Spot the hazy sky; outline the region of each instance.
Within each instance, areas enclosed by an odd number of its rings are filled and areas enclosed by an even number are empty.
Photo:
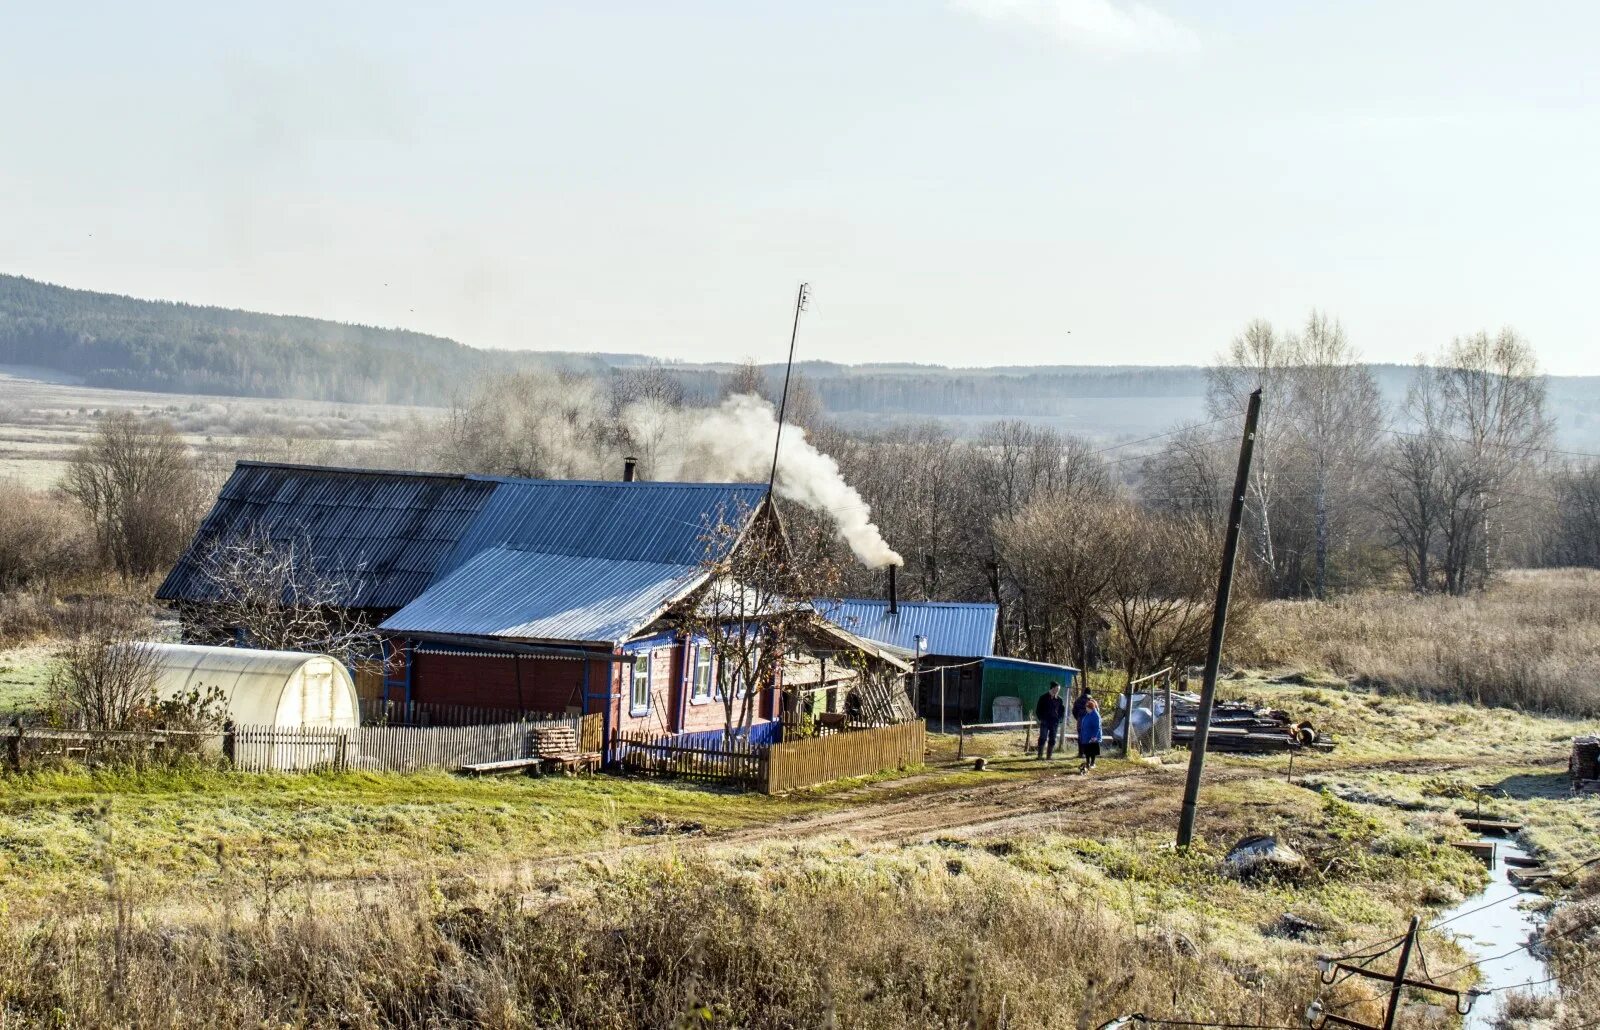
[[[1368,359],[1406,361],[1458,334],[1512,323],[1535,343],[1549,371],[1599,373],[1600,95],[1595,82],[1600,6],[1590,3],[985,0],[859,3],[596,3],[3,4],[0,34],[0,271],[93,289],[415,328],[481,346],[640,351],[683,359],[782,359],[794,286],[809,279],[816,297],[801,334],[801,357],[958,363],[1203,363],[1251,317],[1298,323],[1313,305],[1339,316]]]

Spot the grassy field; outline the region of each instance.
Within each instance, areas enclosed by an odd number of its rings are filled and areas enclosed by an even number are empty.
[[[977,742],[992,762],[984,773],[954,762],[952,739],[936,739],[928,767],[776,799],[628,779],[466,781],[443,775],[249,776],[218,772],[43,773],[0,780],[0,1020],[110,1025],[712,1026],[1072,1026],[1086,1004],[1097,1021],[1127,1011],[1291,1025],[1317,990],[1313,956],[1392,934],[1408,914],[1454,903],[1477,887],[1483,872],[1448,843],[1465,835],[1452,809],[1486,785],[1498,809],[1528,818],[1530,840],[1555,862],[1600,852],[1600,798],[1562,798],[1554,782],[1577,722],[1257,677],[1226,683],[1228,695],[1254,697],[1318,722],[1340,740],[1336,752],[1297,762],[1292,783],[1284,758],[1216,757],[1210,762],[1198,847],[1181,854],[1171,848],[1182,766],[1108,760],[1093,777],[1021,756],[1014,735]],[[1279,877],[1237,878],[1222,860],[1233,841],[1252,832],[1273,832],[1307,860]],[[1450,937],[1430,934],[1427,953],[1441,967],[1460,961]],[[1328,998],[1369,1019],[1377,1011],[1346,985]],[[1323,929],[1297,930],[1286,914]]]
[[[49,671],[49,648],[46,644],[27,647],[0,650],[0,713],[10,709],[28,707],[42,700]]]
[[[1368,591],[1324,602],[1273,601],[1259,610],[1248,633],[1241,633],[1231,659],[1246,667],[1324,670],[1342,679],[1429,697],[1600,717],[1600,570],[1508,570],[1485,592],[1462,597],[1420,597],[1400,592]]]
[[[125,410],[165,418],[201,453],[228,459],[242,455],[286,460],[338,462],[361,450],[379,445],[425,409],[283,399],[204,396],[104,389],[80,385],[57,375],[24,368],[0,367],[0,479],[15,479],[40,490],[57,484],[73,449],[85,442],[101,412]]]

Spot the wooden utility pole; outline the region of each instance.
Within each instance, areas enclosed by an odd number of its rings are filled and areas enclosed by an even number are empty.
[[[1406,976],[1411,956],[1418,934],[1420,918],[1414,915],[1410,922],[1406,938],[1402,947],[1388,1001],[1382,1030],[1392,1030],[1397,1016],[1402,992],[1406,982]]]
[[[1234,485],[1219,577],[1199,708],[1193,737],[1177,836],[1177,847],[1186,848],[1192,840],[1197,803],[1216,692],[1216,686],[1245,498],[1263,391],[1259,388],[1250,394]]]

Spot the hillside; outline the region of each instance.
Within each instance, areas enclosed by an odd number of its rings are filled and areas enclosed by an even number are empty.
[[[182,393],[296,398],[374,403],[437,404],[438,384],[500,370],[543,364],[599,369],[626,356],[521,354],[478,350],[444,338],[409,331],[162,301],[152,301],[62,287],[0,274],[0,363],[49,369],[81,377],[88,385]]]
[[[483,374],[538,367],[606,375],[618,369],[657,362],[646,354],[494,351],[474,348],[446,338],[403,330],[120,296],[52,285],[0,274],[0,365],[27,366],[77,376],[90,386],[178,393],[437,406],[449,401],[440,384],[466,385]],[[1204,416],[1205,372],[1202,366],[1116,366],[1070,365],[957,368],[911,363],[844,364],[806,361],[798,367],[830,414],[857,426],[938,417],[960,428],[1003,418],[1022,418],[1101,439],[1142,435]],[[1564,446],[1591,449],[1600,445],[1600,377],[1551,377],[1550,405]],[[717,396],[732,366],[677,362],[664,365],[693,399]],[[1396,406],[1403,400],[1411,373],[1404,365],[1374,365],[1385,399]]]

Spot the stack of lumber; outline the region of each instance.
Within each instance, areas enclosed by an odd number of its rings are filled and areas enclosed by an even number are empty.
[[[1209,752],[1258,753],[1284,752],[1307,749],[1331,752],[1334,746],[1333,740],[1307,722],[1295,722],[1286,712],[1256,707],[1247,703],[1218,701],[1213,711],[1207,746]],[[1198,697],[1174,695],[1172,741],[1175,747],[1192,745],[1199,706]]]
[[[1569,770],[1574,786],[1581,789],[1591,786],[1596,781],[1600,781],[1600,736],[1584,736],[1574,738],[1569,765]]]

